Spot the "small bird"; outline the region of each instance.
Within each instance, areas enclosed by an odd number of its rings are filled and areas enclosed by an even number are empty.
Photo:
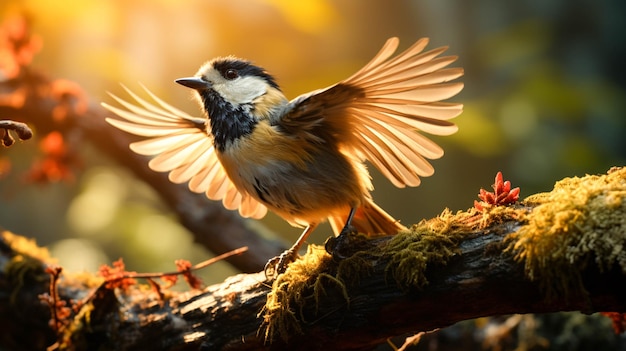
[[[451,81],[463,75],[463,68],[448,68],[458,57],[441,55],[448,47],[424,51],[429,39],[423,37],[405,51],[392,58],[399,44],[398,38],[390,38],[370,62],[350,77],[334,85],[301,95],[289,102],[271,74],[247,61],[232,56],[216,58],[203,64],[194,77],[176,79],[177,83],[194,90],[204,113],[204,117],[194,117],[168,104],[144,88],[156,104],[147,101],[126,89],[137,105],[111,95],[124,109],[103,103],[104,107],[123,119],[107,118],[108,123],[124,131],[147,138],[129,145],[134,152],[153,157],[148,166],[155,171],[168,172],[173,183],[187,183],[191,191],[205,193],[210,200],[221,200],[227,209],[238,210],[243,217],[262,218],[269,209],[293,225],[305,228],[300,237],[289,250],[268,262],[265,273],[280,274],[297,256],[299,250],[309,235],[319,224],[327,219],[336,235],[344,235],[355,230],[369,235],[394,234],[406,228],[374,203],[370,194],[374,187],[364,161],[368,161],[398,187],[419,186],[421,177],[433,175],[434,169],[427,160],[442,157],[443,149],[418,132],[447,136],[457,131],[457,126],[448,120],[462,113],[462,104],[442,101],[462,91],[463,83]]]

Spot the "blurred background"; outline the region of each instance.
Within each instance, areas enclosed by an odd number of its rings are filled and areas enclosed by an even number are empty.
[[[236,55],[250,60],[272,72],[289,99],[346,78],[366,63],[390,36],[399,36],[402,50],[423,36],[431,39],[430,49],[447,44],[465,71],[463,92],[452,100],[465,103],[465,112],[456,119],[460,132],[450,137],[432,137],[447,150],[443,159],[432,161],[437,172],[416,189],[396,189],[371,167],[376,188],[374,200],[407,225],[436,215],[447,207],[455,211],[471,207],[480,187],[489,189],[498,170],[521,189],[521,197],[549,189],[562,177],[606,172],[610,167],[626,164],[626,2],[619,0],[520,0],[513,2],[490,0],[461,1],[229,0],[198,1],[146,0],[6,1],[0,3],[0,20],[25,12],[43,45],[32,65],[53,77],[75,81],[88,95],[91,103],[112,102],[106,91],[123,94],[120,82],[138,91],[140,81],[169,103],[198,116],[200,112],[188,90],[172,82],[177,78],[192,75],[203,62],[216,56]],[[39,244],[47,246],[66,269],[96,271],[99,265],[123,257],[129,270],[144,271],[173,270],[173,260],[183,258],[197,263],[213,255],[194,244],[191,237],[149,187],[89,145],[83,145],[81,169],[72,180],[45,184],[28,183],[24,176],[37,152],[37,142],[28,142],[0,151],[0,162],[10,160],[11,168],[0,171],[0,227],[37,239]],[[290,244],[300,232],[272,214],[262,222]],[[204,272],[205,284],[218,282],[235,271],[225,263]],[[326,228],[317,231],[311,241],[321,245],[331,232]]]

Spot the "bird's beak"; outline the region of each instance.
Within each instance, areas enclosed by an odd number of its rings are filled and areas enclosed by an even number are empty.
[[[175,82],[189,88],[197,90],[205,90],[212,87],[211,83],[198,77],[187,77],[185,78],[176,79]]]

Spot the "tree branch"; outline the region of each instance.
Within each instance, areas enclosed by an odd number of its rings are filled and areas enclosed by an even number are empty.
[[[20,140],[29,140],[32,136],[32,131],[26,124],[9,120],[0,120],[0,129],[4,129],[4,133],[2,139],[2,145],[6,147],[13,145],[14,141],[13,137],[10,135],[9,130],[14,130]]]
[[[602,263],[609,255],[592,259],[605,243],[588,243],[592,230],[567,234],[579,242],[587,242],[587,247],[563,267],[561,253],[576,251],[569,243],[568,250],[552,246],[553,254],[540,258],[546,265],[559,270],[534,271],[534,280],[528,277],[530,257],[521,234],[537,220],[545,220],[544,207],[560,208],[554,197],[564,189],[579,183],[562,184],[551,193],[534,195],[523,206],[509,207],[498,206],[483,212],[474,210],[453,214],[448,211],[437,217],[414,226],[409,232],[378,238],[350,237],[346,260],[334,260],[320,247],[311,246],[308,253],[295,263],[270,286],[264,280],[263,274],[241,274],[203,290],[182,293],[168,292],[161,297],[153,291],[134,287],[126,292],[94,286],[93,278],[69,277],[59,282],[59,294],[63,300],[80,299],[95,290],[94,297],[83,305],[63,334],[63,346],[79,349],[119,349],[186,350],[209,349],[238,350],[320,350],[367,350],[393,336],[444,327],[465,319],[513,313],[542,313],[560,311],[626,311],[625,262],[614,261],[609,265]],[[32,335],[40,335],[41,341],[52,342],[44,327],[51,314],[32,297],[49,290],[41,262],[34,260],[22,286],[14,289],[9,282],[16,277],[6,273],[0,281],[0,296],[16,296],[2,304],[0,323],[16,333],[28,331],[23,349],[34,349]],[[626,225],[623,221],[626,201],[616,204],[611,198],[616,193],[626,198],[626,171],[622,168],[595,180],[597,184],[613,184],[613,190],[596,191],[589,187],[588,203],[584,210],[592,210],[606,218],[618,218],[598,224],[602,233],[619,232],[620,244],[626,243]],[[23,272],[16,257],[29,257],[16,253],[15,237],[5,235],[1,261],[9,264],[2,271]],[[30,312],[27,326],[16,324],[19,305],[28,306]],[[555,238],[546,231],[533,245],[538,247]],[[552,275],[565,273],[571,285],[552,280]],[[577,219],[578,227],[585,228],[585,220]],[[601,205],[593,204],[599,199],[610,199]],[[608,251],[623,255],[612,247]],[[573,190],[568,197],[577,198]]]

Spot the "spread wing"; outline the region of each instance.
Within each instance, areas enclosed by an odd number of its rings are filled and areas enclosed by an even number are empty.
[[[240,214],[245,217],[262,218],[267,211],[266,207],[245,193],[239,192],[226,173],[217,156],[213,143],[213,136],[207,131],[205,118],[193,117],[163,101],[144,87],[147,93],[157,104],[149,102],[123,87],[138,105],[126,101],[112,94],[111,95],[124,109],[102,103],[104,107],[123,119],[106,118],[107,122],[119,129],[146,138],[130,144],[131,150],[141,155],[156,156],[149,161],[149,167],[154,171],[169,172],[169,180],[175,183],[187,182],[190,190],[200,193],[204,192],[209,199],[221,200],[227,209],[238,209]]]
[[[438,56],[448,48],[443,47],[423,52],[429,40],[424,38],[397,56],[390,58],[397,48],[399,42],[397,38],[391,38],[371,61],[349,78],[331,87],[303,95],[290,102],[291,110],[283,121],[284,128],[310,134],[312,141],[329,131],[342,131],[326,137],[338,140],[344,152],[354,154],[369,161],[376,167],[397,187],[420,185],[420,176],[429,176],[435,171],[427,160],[442,157],[443,149],[419,132],[440,135],[448,135],[457,131],[457,127],[448,120],[462,113],[462,104],[441,101],[460,93],[463,87],[462,82],[448,82],[463,75],[463,68],[446,68],[458,58],[454,56]],[[306,126],[307,130],[302,130],[302,126]]]

